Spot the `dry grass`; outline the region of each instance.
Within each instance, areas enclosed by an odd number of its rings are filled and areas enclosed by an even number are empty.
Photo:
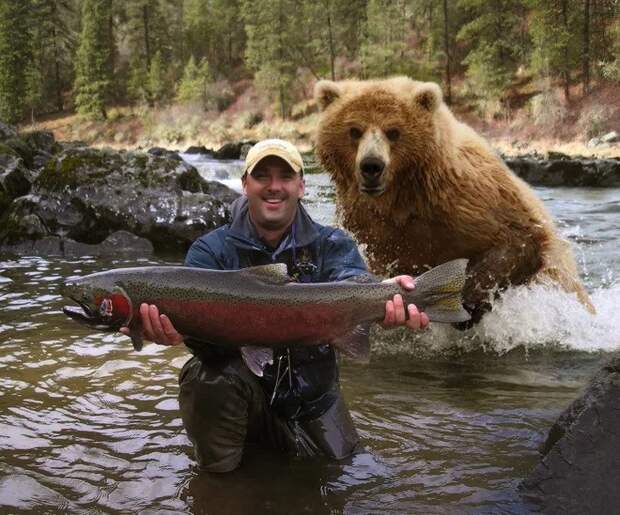
[[[159,146],[181,151],[191,145],[201,145],[215,149],[227,142],[245,139],[261,139],[269,137],[279,137],[290,140],[304,150],[312,149],[319,114],[307,98],[294,107],[294,120],[282,120],[275,115],[273,106],[248,83],[236,85],[237,96],[224,112],[204,112],[199,106],[177,105],[155,108],[116,107],[109,110],[109,119],[104,122],[87,121],[75,114],[50,117],[35,124],[34,128],[52,130],[58,140],[80,140],[97,147],[129,148]],[[620,147],[618,143],[590,148],[586,145],[592,137],[614,130],[620,133],[620,83],[596,88],[587,98],[581,98],[577,90],[572,92],[573,100],[568,105],[559,90],[548,89],[528,94],[527,101],[522,102],[505,117],[480,119],[464,102],[453,107],[458,118],[470,124],[488,138],[494,147],[505,153],[513,155],[534,152],[544,153],[551,150],[573,155],[595,155],[601,157],[620,157]],[[33,129],[29,124],[21,129]]]

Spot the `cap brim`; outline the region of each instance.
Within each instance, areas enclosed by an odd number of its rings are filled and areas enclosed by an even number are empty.
[[[288,153],[284,151],[280,151],[272,149],[267,149],[263,152],[262,152],[255,157],[254,161],[251,165],[246,168],[246,172],[250,174],[260,162],[264,159],[268,157],[274,156],[279,158],[283,160],[297,173],[303,172],[303,166],[296,162],[291,159]]]

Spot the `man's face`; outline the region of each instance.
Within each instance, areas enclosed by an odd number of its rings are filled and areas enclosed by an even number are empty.
[[[296,213],[298,201],[304,196],[305,185],[302,177],[297,173],[281,158],[274,156],[268,156],[260,161],[255,167],[251,174],[246,174],[243,179],[243,190],[247,197],[250,216],[253,223],[259,228],[271,231],[286,229],[293,221]]]

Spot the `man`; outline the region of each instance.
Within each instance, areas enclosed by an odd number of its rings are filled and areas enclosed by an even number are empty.
[[[165,345],[186,344],[195,355],[184,366],[180,375],[179,405],[186,432],[193,443],[198,462],[203,469],[215,472],[231,471],[240,464],[246,444],[255,443],[289,452],[299,456],[320,454],[340,460],[353,453],[360,442],[339,388],[337,358],[334,349],[328,344],[298,348],[293,346],[275,349],[273,364],[266,367],[262,377],[257,377],[247,368],[238,350],[211,342],[201,342],[182,338],[165,314],[160,314],[156,306],[141,304],[140,309],[144,330],[144,338]],[[283,140],[272,139],[260,142],[248,151],[242,183],[245,196],[234,202],[231,223],[206,234],[194,242],[186,257],[185,265],[212,269],[229,270],[273,263],[286,263],[291,276],[299,282],[320,282],[350,280],[362,281],[375,280],[368,273],[354,241],[341,230],[317,224],[309,216],[301,203],[305,189],[302,157],[294,146]],[[401,295],[387,302],[383,326],[387,328],[404,325],[414,330],[428,326],[428,317],[413,305],[405,307]],[[413,279],[407,275],[391,279],[407,289],[414,288]],[[245,323],[241,311],[238,323]]]

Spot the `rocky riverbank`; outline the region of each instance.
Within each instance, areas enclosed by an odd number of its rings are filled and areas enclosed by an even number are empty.
[[[51,132],[41,131],[19,134],[13,128],[0,123],[0,251],[21,255],[101,255],[123,252],[148,256],[153,250],[172,251],[181,256],[195,238],[228,220],[230,204],[239,194],[218,182],[205,180],[194,167],[184,161],[177,152],[162,148],[152,148],[146,152],[91,148],[80,142],[57,142]],[[544,156],[537,154],[504,158],[510,168],[530,184],[544,186],[620,187],[620,158],[597,159],[550,153]],[[245,140],[224,145],[218,150],[190,146],[185,153],[201,154],[214,159],[242,159],[255,141]],[[304,154],[307,174],[322,171],[312,153]]]
[[[182,254],[196,237],[228,221],[230,204],[239,194],[219,183],[204,180],[193,166],[186,163],[174,152],[137,152],[92,149],[80,143],[57,143],[50,132],[37,132],[18,136],[12,128],[0,124],[0,251],[23,255],[93,255],[127,252],[143,255],[156,250],[174,251]]]
[[[513,172],[527,182],[535,186],[555,187],[559,186],[576,187],[620,187],[620,158],[598,159],[580,156],[571,156],[555,152],[550,152],[545,156],[537,154],[510,157],[503,156],[506,163]]]

